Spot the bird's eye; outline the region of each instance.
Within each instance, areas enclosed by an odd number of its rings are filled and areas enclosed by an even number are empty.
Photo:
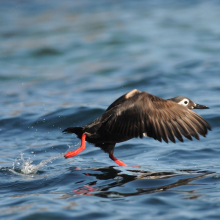
[[[184,104],[188,104],[188,102],[186,101],[184,101]]]

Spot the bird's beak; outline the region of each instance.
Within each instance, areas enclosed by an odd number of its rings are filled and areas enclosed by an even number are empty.
[[[196,104],[195,102],[194,109],[208,109],[210,108],[204,105]]]

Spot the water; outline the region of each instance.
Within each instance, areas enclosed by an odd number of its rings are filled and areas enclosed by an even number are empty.
[[[220,38],[219,17],[220,5],[218,1],[131,1],[83,1],[0,1],[0,25],[0,103],[1,107],[0,124],[0,143],[1,147],[0,164],[0,213],[1,219],[169,219],[220,219],[220,167],[219,163],[220,147],[220,92]],[[70,159],[63,159],[64,154],[79,147],[80,141],[75,135],[62,134],[62,130],[69,126],[79,126],[89,123],[97,117],[118,97],[135,88],[166,98],[182,95],[187,96],[197,103],[207,105],[211,109],[196,111],[210,123],[212,127],[206,138],[191,141],[187,140],[183,143],[161,143],[149,138],[135,139],[116,145],[115,156],[131,166],[119,167],[109,159],[107,154],[87,143],[87,148],[79,155]],[[140,168],[133,168],[132,165],[140,165]]]

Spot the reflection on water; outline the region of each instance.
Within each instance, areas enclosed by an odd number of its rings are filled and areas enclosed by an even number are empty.
[[[181,174],[181,172],[177,173],[169,172],[155,172],[139,170],[128,170],[131,174],[125,174],[119,170],[118,170],[113,167],[108,167],[106,168],[96,168],[91,170],[89,169],[84,169],[85,175],[90,176],[96,177],[96,181],[90,182],[88,184],[84,185],[77,189],[75,189],[71,192],[62,196],[62,198],[67,198],[73,196],[91,196],[91,195],[100,197],[113,198],[129,197],[132,196],[147,194],[160,192],[172,189],[176,192],[182,192],[174,189],[177,187],[184,186],[190,184],[195,180],[196,180],[213,175],[213,173],[204,171],[188,170],[184,171],[184,175]],[[148,180],[157,179],[171,179],[171,183],[163,185],[160,185],[160,181],[150,183],[148,187],[140,188],[135,188],[135,180],[136,181],[142,181],[146,179]],[[136,192],[130,193],[122,193],[114,189],[118,187],[122,187],[131,182],[134,182],[133,184],[134,188],[132,189]],[[114,180],[114,182],[106,185],[99,186],[99,180],[110,180],[108,179]],[[189,191],[181,191],[186,193],[193,193],[193,197],[189,197],[192,199],[199,197],[195,195],[194,189]],[[99,171],[99,175],[92,172],[90,172],[94,170]],[[154,184],[160,186],[155,187]],[[185,178],[186,175],[189,178]],[[131,175],[134,173],[136,175]],[[141,184],[144,185],[144,183]]]

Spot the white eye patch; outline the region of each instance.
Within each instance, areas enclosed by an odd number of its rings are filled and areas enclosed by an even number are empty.
[[[178,104],[186,106],[189,104],[189,100],[185,98],[178,103]]]

